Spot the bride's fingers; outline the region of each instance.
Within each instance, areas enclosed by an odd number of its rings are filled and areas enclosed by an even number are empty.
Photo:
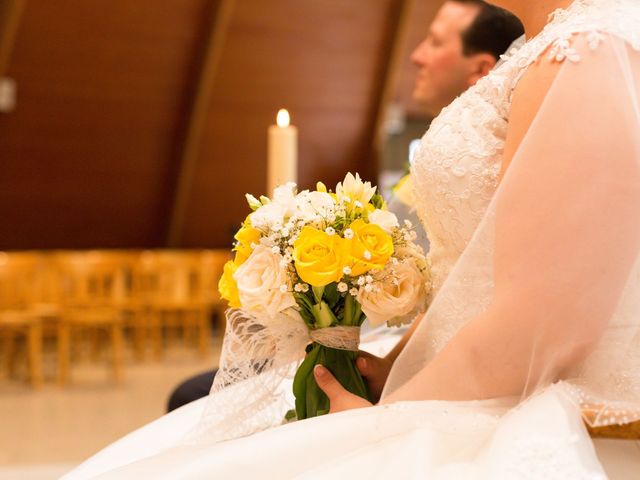
[[[348,393],[325,366],[319,365],[314,366],[314,375],[318,385],[329,398],[331,404],[335,403],[332,401],[343,395]]]
[[[356,361],[356,365],[359,371],[362,376],[367,377],[371,375],[372,374],[371,367],[371,359],[369,359],[363,356],[359,356]]]

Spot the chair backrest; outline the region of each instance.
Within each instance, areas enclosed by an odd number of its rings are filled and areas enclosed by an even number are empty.
[[[131,294],[131,287],[130,272],[133,255],[121,252],[99,251],[88,251],[86,252],[58,252],[55,256],[55,262],[62,278],[62,303],[68,306],[115,306],[127,300]]]
[[[171,301],[180,302],[198,300],[201,296],[202,277],[201,272],[200,261],[201,251],[155,250],[143,252],[140,257],[139,264],[136,271],[138,290],[143,291],[147,299],[151,301]]]
[[[40,253],[24,252],[0,252],[0,309],[26,309],[36,302],[43,283],[44,258]]]

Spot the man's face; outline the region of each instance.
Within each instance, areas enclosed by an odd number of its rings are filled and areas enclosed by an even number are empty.
[[[467,5],[453,1],[448,1],[442,6],[430,27],[429,33],[425,39],[414,51],[411,56],[411,60],[419,69],[412,97],[431,114],[436,115],[446,106],[470,86],[470,71],[468,59],[463,55],[462,33],[471,25],[479,11],[478,7],[471,5]]]

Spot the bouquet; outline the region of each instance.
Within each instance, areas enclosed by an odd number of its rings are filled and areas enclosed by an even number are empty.
[[[387,210],[385,203],[376,188],[349,173],[332,193],[320,182],[315,191],[297,191],[295,184],[289,183],[276,188],[272,198],[246,196],[252,210],[235,236],[235,259],[226,263],[219,287],[222,297],[228,301],[231,308],[241,309],[265,317],[265,322],[283,313],[304,322],[309,334],[305,357],[294,376],[295,416],[301,420],[329,412],[329,398],[319,389],[312,374],[315,364],[325,365],[348,391],[369,400],[367,386],[355,365],[359,342],[359,328],[366,318],[375,326],[386,322],[390,326],[410,322],[425,307],[429,278],[427,264],[422,249],[414,243],[416,236],[409,221],[400,224],[395,215]]]

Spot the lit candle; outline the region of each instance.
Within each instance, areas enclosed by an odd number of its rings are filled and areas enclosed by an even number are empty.
[[[267,180],[267,195],[271,196],[276,186],[289,182],[297,182],[297,128],[291,125],[288,111],[284,109],[280,109],[277,115],[277,125],[271,125],[268,130],[268,157]]]

